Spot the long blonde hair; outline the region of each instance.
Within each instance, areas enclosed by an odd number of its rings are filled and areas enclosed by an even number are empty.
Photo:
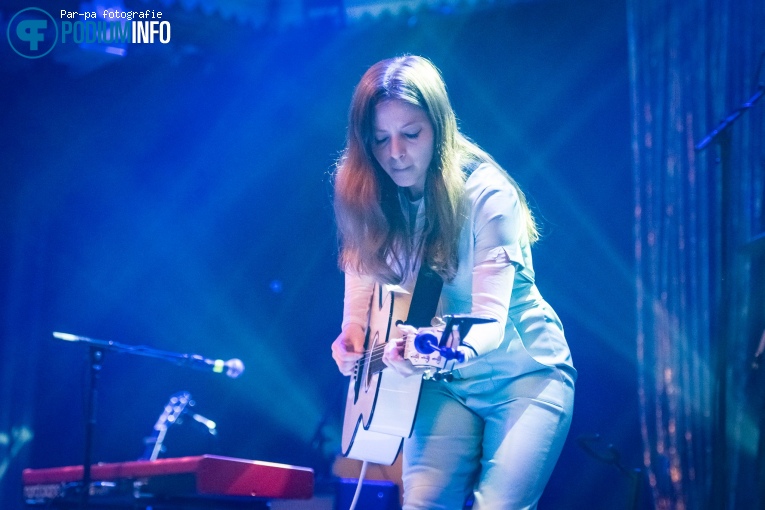
[[[380,166],[372,152],[376,105],[385,100],[401,100],[420,108],[428,115],[434,131],[434,153],[426,175],[425,200],[424,262],[448,282],[455,276],[458,265],[457,255],[459,235],[466,213],[462,199],[467,168],[472,168],[483,162],[496,163],[488,154],[461,134],[440,73],[428,59],[416,56],[404,56],[378,62],[368,69],[356,87],[351,102],[346,146],[336,166],[334,177],[334,207],[341,246],[339,264],[342,269],[370,275],[384,283],[401,283],[412,270],[418,253],[409,241],[409,233],[401,208],[396,185]],[[536,226],[523,194],[513,179],[504,173],[516,188],[521,201],[531,243],[538,238]]]

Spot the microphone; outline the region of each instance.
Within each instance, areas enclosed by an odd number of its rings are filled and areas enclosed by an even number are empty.
[[[79,342],[81,341],[86,342],[90,340],[89,338],[71,334],[67,333],[57,332],[53,332],[52,334],[55,338],[66,341],[73,342]]]
[[[218,434],[216,429],[217,425],[214,421],[196,413],[191,414],[192,419],[206,427],[209,433],[214,436]]]
[[[225,368],[225,375],[231,378],[237,378],[243,373],[245,368],[243,363],[240,359],[234,358],[227,361],[219,359],[208,359],[198,355],[184,355],[178,362],[178,364],[199,370],[206,371],[211,371],[215,373],[223,373]]]
[[[443,358],[449,360],[455,359],[459,362],[464,362],[464,353],[452,348],[444,347],[440,347],[438,338],[432,333],[425,331],[427,332],[418,333],[414,340],[414,346],[416,351],[422,354],[429,354],[438,351]]]

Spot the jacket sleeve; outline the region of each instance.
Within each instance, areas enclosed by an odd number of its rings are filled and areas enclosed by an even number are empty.
[[[371,296],[374,286],[374,282],[373,278],[356,274],[351,272],[345,272],[345,287],[344,300],[343,319],[341,329],[343,329],[350,324],[358,324],[366,331],[368,321]]]
[[[486,183],[479,182],[474,192],[472,222],[473,220],[474,246],[472,280],[472,315],[494,318],[497,322],[474,326],[462,342],[478,355],[483,355],[499,347],[503,339],[516,271],[523,267],[521,244],[525,227],[525,220],[517,191],[510,181],[500,174],[498,169],[492,167],[483,172]]]

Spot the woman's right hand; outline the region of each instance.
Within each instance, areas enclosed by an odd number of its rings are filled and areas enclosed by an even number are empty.
[[[357,324],[348,324],[332,344],[332,356],[342,374],[348,376],[353,374],[354,367],[357,361],[363,356],[364,350],[365,333],[362,327]]]

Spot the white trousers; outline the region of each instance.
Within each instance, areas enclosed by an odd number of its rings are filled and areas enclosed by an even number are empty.
[[[510,510],[535,509],[561,452],[570,426],[574,399],[574,382],[569,374],[556,368],[546,368],[518,377],[512,377],[489,373],[449,382],[424,381],[412,437],[405,439],[403,464],[404,510],[461,510],[471,493],[474,497],[473,510]]]

